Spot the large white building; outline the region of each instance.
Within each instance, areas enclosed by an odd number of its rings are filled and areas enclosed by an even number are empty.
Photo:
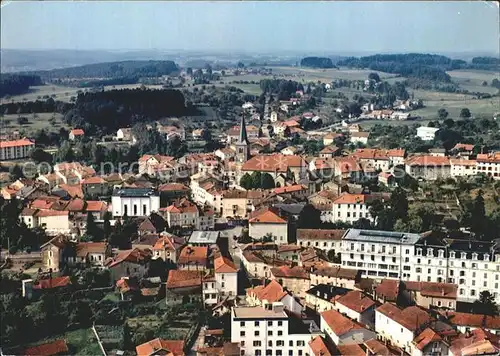
[[[271,355],[281,356],[304,355],[309,351],[309,342],[316,337],[323,335],[314,321],[301,319],[290,316],[285,313],[283,304],[278,302],[262,307],[258,306],[250,307],[236,307],[231,310],[231,342],[239,343],[241,351],[241,355],[250,355],[254,356]]]
[[[113,217],[121,217],[125,215],[130,217],[134,216],[135,217],[139,216],[141,217],[148,216],[153,212],[158,212],[160,208],[160,197],[157,191],[151,188],[120,188],[114,190],[112,197],[112,211]]]
[[[417,135],[415,135],[424,141],[430,141],[434,140],[436,133],[439,129],[438,128],[421,126],[417,128]]]
[[[482,173],[488,176],[492,177],[497,180],[500,179],[500,152],[495,152],[488,154],[478,154],[476,159],[477,161],[477,173]]]
[[[341,257],[342,267],[347,268],[354,268],[360,270],[361,276],[372,278],[391,278],[408,280],[411,278],[412,266],[412,260],[414,253],[414,246],[420,238],[419,234],[370,230],[348,229],[342,238]]]
[[[19,139],[21,140],[5,141],[0,141],[0,160],[4,160],[19,159],[29,157],[31,150],[35,147],[35,143],[27,139]]]
[[[276,244],[284,244],[288,243],[288,221],[281,217],[271,209],[266,209],[256,212],[249,220],[249,235],[254,239],[261,239],[267,235],[271,234]]]
[[[351,224],[362,218],[367,219],[372,223],[374,220],[369,211],[369,203],[380,198],[376,196],[368,194],[356,194],[344,193],[335,200],[334,199],[332,207],[333,221],[339,221],[346,222]]]

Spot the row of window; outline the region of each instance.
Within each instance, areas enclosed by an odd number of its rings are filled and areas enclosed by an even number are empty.
[[[283,321],[280,320],[276,322],[277,326],[281,326],[283,325]],[[254,324],[255,327],[259,327],[260,325],[260,321],[255,321]],[[245,327],[246,323],[247,322],[241,321],[240,323],[240,327]],[[267,326],[273,326],[273,321],[267,321]]]
[[[258,350],[254,350],[254,352],[255,356],[262,356],[262,351],[257,349]],[[279,356],[283,355],[283,354],[282,350],[276,350],[274,355]],[[266,356],[269,355],[273,355],[273,351],[271,350],[266,350]],[[294,354],[294,350],[289,350],[288,354],[289,356],[293,356]],[[297,355],[301,356],[303,355],[303,351],[302,350],[298,350],[297,353]],[[242,356],[245,355],[245,350],[241,350],[240,353]],[[309,356],[308,352],[307,354],[306,352],[305,356]]]
[[[254,331],[254,336],[260,336],[260,332],[261,331],[258,330]],[[246,336],[246,332],[244,331],[240,331],[240,335],[241,337],[245,337]],[[270,330],[267,332],[267,336],[273,336],[273,332],[274,331]],[[278,332],[277,330],[277,336],[281,336],[283,335],[283,331],[279,330]]]

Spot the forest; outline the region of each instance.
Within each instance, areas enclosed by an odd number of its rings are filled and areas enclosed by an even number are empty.
[[[184,116],[194,112],[196,110],[191,107],[186,107],[183,94],[179,90],[166,89],[160,90],[138,89],[126,89],[122,90],[116,90],[80,93],[73,108],[66,112],[64,119],[67,124],[75,127],[98,128],[105,132],[113,132],[122,127],[128,127],[140,122],[147,122],[170,116]]]
[[[301,60],[300,64],[302,67],[323,68],[333,68],[335,67],[331,59],[326,57],[306,57]]]
[[[31,75],[9,74],[0,74],[0,97],[3,97],[7,95],[16,95],[23,94],[29,91],[30,86],[43,85],[42,79],[37,75]]]
[[[294,81],[281,79],[265,79],[260,81],[260,87],[264,94],[277,94],[279,100],[288,100],[294,95],[296,91],[301,90],[305,90],[302,84]]]
[[[29,74],[37,75],[44,79],[49,80],[57,83],[57,79],[80,78],[97,78],[101,79],[120,78],[158,77],[170,74],[178,70],[178,66],[172,61],[125,61],[101,63],[92,64],[74,67],[42,71],[30,72]]]

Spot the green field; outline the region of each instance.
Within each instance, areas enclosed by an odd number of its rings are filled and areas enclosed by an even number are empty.
[[[498,89],[490,86],[492,80],[496,78],[500,79],[500,72],[485,71],[481,71],[463,70],[461,71],[451,71],[447,72],[451,77],[454,82],[458,83],[460,87],[467,90],[471,92],[477,92],[493,94],[497,93]],[[484,81],[489,85],[483,86],[482,84]]]
[[[19,131],[22,136],[30,136],[39,129],[43,129],[54,132],[58,132],[62,127],[68,129],[67,125],[61,121],[62,117],[62,114],[56,113],[39,113],[37,114],[9,114],[0,116],[0,131],[3,133],[8,133],[14,131]],[[28,124],[20,125],[17,121],[19,116],[28,118]],[[56,121],[53,126],[49,121],[53,116]]]

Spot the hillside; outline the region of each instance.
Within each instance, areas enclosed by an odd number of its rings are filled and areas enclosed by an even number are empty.
[[[0,97],[3,97],[7,95],[16,95],[23,94],[29,91],[30,86],[41,85],[42,81],[40,77],[35,75],[25,75],[5,74],[0,75]]]

